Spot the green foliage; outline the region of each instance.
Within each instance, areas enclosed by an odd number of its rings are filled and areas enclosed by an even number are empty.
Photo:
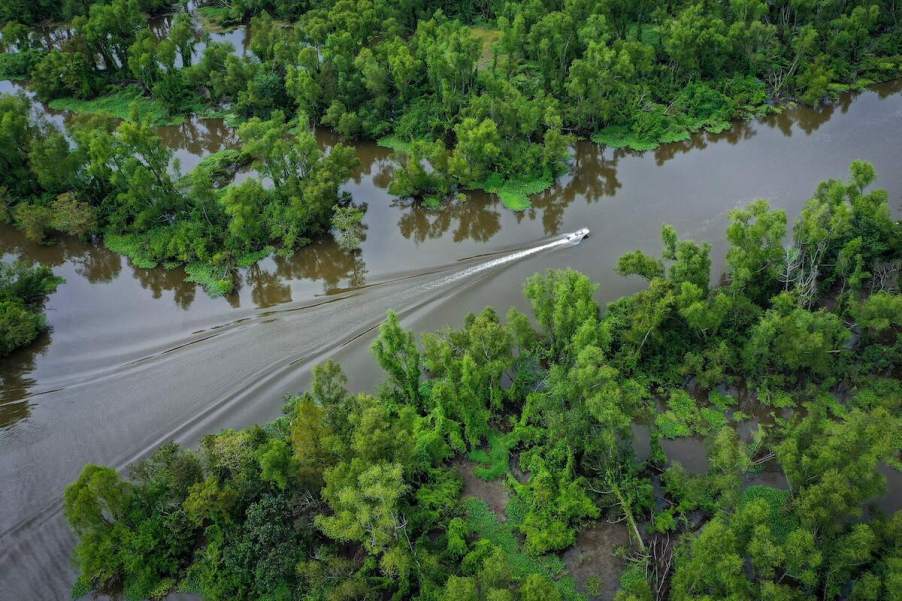
[[[674,391],[668,401],[668,411],[656,415],[656,426],[664,437],[671,438],[690,436],[694,434],[694,428],[700,420],[698,408],[693,398],[687,393],[683,391]]]
[[[514,432],[503,434],[493,430],[487,436],[488,450],[478,448],[469,452],[469,460],[481,464],[474,468],[474,474],[484,480],[495,480],[507,474],[509,468],[510,450],[518,443]]]
[[[392,150],[396,152],[407,154],[411,154],[417,141],[418,140],[408,140],[395,136],[385,136],[377,140],[378,145]]]
[[[337,144],[327,155],[319,149],[311,131],[291,128],[280,112],[267,121],[252,119],[239,130],[244,146],[210,155],[185,177],[178,173],[172,150],[166,147],[154,129],[162,113],[130,105],[136,90],[123,90],[115,97],[93,100],[98,113],[128,117],[117,124],[106,117],[96,117],[74,125],[68,138],[54,126],[31,119],[26,97],[0,98],[0,114],[5,115],[1,149],[10,168],[0,180],[15,203],[11,212],[15,222],[34,241],[42,242],[54,232],[84,237],[102,232],[107,248],[128,256],[140,268],[185,266],[188,281],[201,284],[214,296],[231,292],[234,286],[234,268],[252,263],[276,249],[287,254],[336,227],[346,248],[358,244],[362,238],[362,214],[339,189],[357,162],[349,149]],[[251,161],[276,184],[271,190],[253,178],[236,185],[229,184],[239,167]],[[183,49],[173,48],[171,52],[190,53],[189,43]]]
[[[696,435],[705,436],[718,431],[727,424],[726,410],[729,404],[722,402],[718,404],[716,395],[712,393],[712,407],[699,407],[695,399],[685,391],[681,390],[671,392],[667,404],[667,410],[656,415],[655,424],[659,432],[666,438],[676,438]]]
[[[54,276],[52,270],[44,266],[33,266],[20,262],[9,263],[3,262],[0,266],[0,358],[17,349],[28,345],[33,342],[46,327],[46,322],[42,311],[45,300],[64,281],[61,277]]]
[[[402,482],[402,470],[399,464],[377,464],[363,472],[348,486],[335,490],[338,479],[346,475],[336,471],[327,471],[325,475],[325,497],[335,515],[317,517],[316,525],[329,537],[339,541],[356,541],[362,543],[368,552],[377,555],[396,542],[401,524],[398,509],[399,498],[407,491]]]
[[[809,527],[835,531],[841,527],[841,518],[860,515],[862,502],[881,493],[885,486],[885,479],[876,469],[879,462],[893,455],[900,424],[898,416],[893,416],[881,407],[866,413],[856,408],[838,420],[828,419],[826,407],[819,404],[809,406],[810,413],[787,431],[785,438],[776,448],[779,460],[790,483],[796,491],[794,500],[800,520]]]
[[[522,211],[532,207],[528,197],[545,191],[554,185],[554,178],[547,174],[532,178],[512,178],[504,179],[497,173],[493,173],[484,181],[473,186],[498,195],[503,205],[514,211]]]
[[[593,142],[614,148],[625,148],[639,152],[651,150],[655,149],[660,143],[659,141],[645,137],[640,134],[633,132],[629,126],[619,125],[611,125],[593,134],[591,138]]]
[[[0,79],[9,80],[24,80],[28,79],[36,64],[41,60],[43,53],[32,49],[15,52],[6,52],[0,53]]]
[[[30,311],[19,302],[3,300],[0,304],[0,356],[5,356],[17,349],[28,345],[35,340],[46,327],[46,322],[42,314]]]
[[[782,244],[786,231],[786,214],[780,210],[770,210],[767,201],[759,200],[752,203],[746,208],[733,210],[730,214],[730,224],[727,230],[727,238],[730,243],[727,260],[730,272],[731,285],[748,296],[753,300],[761,302],[774,292],[783,266],[784,254]]]
[[[464,501],[468,528],[481,539],[489,542],[504,552],[513,577],[519,579],[534,574],[556,579],[556,587],[565,599],[579,599],[573,580],[568,577],[558,578],[564,569],[563,561],[553,555],[534,556],[522,550],[513,529],[507,524],[499,521],[497,517],[483,501],[471,498]]]
[[[13,0],[3,7],[6,38],[19,50],[4,57],[5,70],[19,76],[29,71],[41,97],[90,101],[106,90],[120,90],[137,80],[145,101],[174,115],[205,106],[265,119],[280,110],[333,127],[341,136],[380,139],[409,154],[412,140],[447,144],[448,171],[442,175],[443,188],[482,188],[498,193],[505,205],[523,211],[530,195],[546,189],[565,168],[573,134],[592,136],[598,143],[641,150],[687,139],[693,131],[721,132],[734,120],[768,112],[773,102],[793,98],[814,104],[846,90],[899,76],[899,9],[890,3],[832,6],[822,10],[749,1],[715,6],[680,3],[656,6],[643,3],[536,5],[522,2],[430,3],[415,7],[385,1],[293,3],[276,0],[237,0],[202,3],[196,10],[207,30],[247,22],[254,30],[248,56],[238,56],[225,44],[208,44],[199,62],[192,61],[197,36],[190,18],[176,10],[166,37],[158,40],[141,11],[162,12],[172,1],[137,1],[34,3]],[[46,19],[65,23],[72,37],[58,49],[31,30]],[[434,203],[448,194],[414,187],[415,194]],[[102,111],[124,113],[113,101]],[[398,188],[410,193],[410,181],[402,181]]]
[[[573,544],[576,532],[574,526],[590,518],[597,518],[600,513],[598,508],[585,490],[585,483],[579,478],[574,478],[567,468],[556,473],[549,469],[544,460],[534,454],[527,466],[531,472],[529,483],[515,487],[517,494],[523,498],[527,510],[518,528],[525,535],[526,549],[532,554],[538,554],[564,549]]]
[[[763,499],[769,513],[768,526],[778,541],[785,541],[787,536],[798,527],[798,520],[790,511],[789,503],[791,496],[789,492],[768,486],[758,485],[752,485],[743,490],[740,506],[744,507]]]
[[[364,215],[364,210],[351,206],[346,207],[336,206],[331,221],[332,226],[338,235],[338,242],[340,247],[346,250],[353,250],[359,247],[363,239],[363,233],[364,227],[362,223]]]
[[[151,269],[156,267],[158,263],[144,254],[141,237],[137,235],[121,235],[107,234],[104,239],[104,243],[107,248],[112,251],[129,257],[135,266],[144,269]]]
[[[398,316],[393,312],[389,312],[386,320],[380,327],[379,336],[373,345],[373,352],[381,367],[388,373],[396,387],[407,402],[417,403],[419,399],[420,365],[420,355],[411,333],[403,330],[400,326]]]
[[[837,357],[849,335],[841,320],[834,314],[824,311],[813,312],[792,306],[792,298],[782,295],[774,301],[775,308],[766,312],[752,330],[743,351],[744,366],[750,379],[762,378],[768,375],[773,375],[772,381],[783,382],[782,374],[808,372],[821,376],[826,376],[833,372]]]
[[[654,598],[651,588],[647,580],[645,571],[641,564],[636,563],[627,567],[621,575],[620,580],[620,588],[615,597],[615,601],[649,601]]]
[[[136,111],[138,118],[146,120],[155,125],[176,125],[184,121],[182,116],[171,116],[166,106],[158,101],[145,97],[137,87],[127,87],[109,94],[88,100],[73,98],[55,98],[48,103],[50,107],[55,110],[99,115],[121,119],[133,119]]]
[[[894,326],[897,327],[902,325],[902,296],[881,291],[869,296],[853,308],[853,313],[859,325],[875,332],[882,332]]]
[[[563,270],[534,275],[527,279],[524,289],[524,294],[529,300],[538,321],[543,327],[554,351],[554,358],[564,359],[570,351],[574,350],[572,344],[579,330],[597,318],[599,309],[593,297],[597,286],[583,275],[571,270]]]
[[[196,283],[204,287],[211,297],[221,296],[232,291],[234,287],[234,277],[230,270],[221,266],[220,267],[199,263],[193,263],[185,266],[186,281]]]

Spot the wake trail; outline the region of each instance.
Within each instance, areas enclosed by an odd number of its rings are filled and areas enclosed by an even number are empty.
[[[283,305],[244,311],[235,316],[215,322],[186,336],[170,339],[163,345],[122,362],[106,366],[44,379],[24,397],[9,400],[12,402],[26,402],[34,398],[67,389],[92,385],[105,380],[124,376],[128,373],[191,346],[200,344],[250,326],[272,317],[309,310],[327,303],[339,302],[354,294],[358,294],[373,288],[383,287],[403,281],[440,274],[459,267],[463,263],[498,255],[505,251],[496,251],[461,259],[453,263],[435,266],[401,274],[391,274],[361,286],[328,290],[324,295],[311,299],[287,303]],[[480,263],[425,284],[421,287],[425,291],[430,291],[468,278],[485,271],[532,256],[541,252],[578,243],[567,238],[573,234],[563,234],[548,242],[529,248],[512,252]],[[111,350],[111,356],[117,355]]]
[[[479,273],[510,263],[521,260],[530,256],[559,247],[573,246],[579,243],[571,238],[574,234],[565,234],[550,242],[531,248],[519,251],[481,263],[424,285],[424,290],[433,290],[473,276]]]
[[[387,290],[383,299],[361,302],[368,314],[356,318],[357,322],[342,336],[330,338],[299,353],[279,357],[233,382],[226,394],[214,399],[196,413],[173,428],[156,434],[150,442],[138,449],[127,450],[108,460],[108,464],[123,472],[133,463],[146,457],[163,442],[172,441],[190,445],[197,442],[203,434],[221,428],[230,412],[280,388],[284,393],[289,382],[309,374],[314,364],[320,363],[375,331],[383,321],[386,308],[395,308],[402,317],[426,306],[437,298],[435,292],[478,275],[547,251],[577,244],[569,235],[562,235],[548,242],[478,263],[432,281],[417,284],[416,279],[444,272],[452,266],[460,267],[460,262],[444,268],[433,268],[371,284],[365,288],[386,288],[397,282],[412,284],[397,290]],[[199,332],[192,333],[191,341],[125,364],[118,373],[106,373],[101,378],[105,380],[118,376],[126,380],[137,371],[143,371],[173,359],[182,351],[216,352],[198,347],[222,344],[222,334],[235,335],[237,330],[274,316],[285,319],[304,314],[304,310],[315,311],[337,301],[345,301],[359,295],[349,291],[326,300],[258,311],[256,315],[211,328],[216,334],[209,331],[197,340]],[[26,535],[28,531],[61,515],[62,500],[58,496],[0,533],[0,539],[12,536]],[[80,388],[96,380],[78,382],[75,386]],[[347,309],[340,309],[342,322]],[[353,321],[355,316],[349,315],[348,320]],[[477,257],[462,260],[469,262]]]

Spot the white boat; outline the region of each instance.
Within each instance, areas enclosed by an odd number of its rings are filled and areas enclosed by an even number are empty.
[[[590,232],[589,228],[582,228],[566,235],[565,239],[570,242],[579,242],[589,236]]]

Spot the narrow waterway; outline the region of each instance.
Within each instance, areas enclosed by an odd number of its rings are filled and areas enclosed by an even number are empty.
[[[488,306],[525,308],[520,289],[526,276],[546,268],[573,267],[600,282],[599,299],[605,303],[641,287],[640,280],[619,278],[612,269],[620,255],[634,248],[660,253],[660,225],[671,222],[684,237],[712,242],[715,276],[722,270],[727,212],[756,198],[767,198],[794,218],[821,179],[846,176],[849,162],[858,158],[873,162],[896,215],[902,213],[902,84],[896,82],[817,110],[799,109],[644,154],[613,152],[585,142],[576,145],[573,171],[523,213],[509,212],[495,198],[478,194],[434,212],[391,197],[386,190],[392,167],[387,151],[368,143],[357,146],[361,165],[346,189],[367,206],[366,238],[359,252],[347,253],[330,241],[314,244],[289,259],[272,258],[241,272],[239,290],[228,297],[213,299],[184,279],[181,270],[139,269],[107,250],[66,239],[46,248],[28,243],[12,228],[0,228],[0,250],[5,258],[29,258],[49,265],[67,280],[48,302],[49,333],[33,347],[5,359],[0,366],[0,592],[11,599],[64,599],[72,578],[68,556],[73,540],[60,514],[60,493],[87,461],[123,467],[167,439],[194,445],[203,434],[271,419],[278,414],[285,394],[303,389],[311,367],[327,357],[342,361],[354,389],[369,388],[381,378],[368,352],[374,329],[390,307],[398,311],[406,325],[420,331],[461,324],[466,314]],[[219,122],[197,120],[161,132],[186,169],[206,155],[234,143],[233,134]],[[553,244],[562,234],[588,226],[593,236],[579,244]],[[335,141],[322,132],[324,146]]]

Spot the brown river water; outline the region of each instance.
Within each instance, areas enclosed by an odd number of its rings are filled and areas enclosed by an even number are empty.
[[[342,252],[332,240],[313,244],[290,258],[270,258],[241,273],[237,292],[217,299],[185,280],[182,270],[140,269],[103,248],[68,239],[51,246],[35,246],[10,227],[0,227],[0,251],[5,259],[25,258],[47,264],[67,280],[46,304],[50,331],[35,345],[0,362],[0,599],[66,599],[73,577],[69,556],[73,539],[61,515],[61,491],[88,461],[123,468],[167,439],[195,445],[204,434],[269,420],[279,414],[284,395],[304,389],[312,366],[328,357],[342,362],[354,390],[373,387],[382,378],[367,349],[387,309],[397,310],[406,326],[421,332],[462,323],[466,314],[490,305],[504,311],[511,305],[526,309],[520,290],[527,275],[549,268],[573,267],[600,283],[598,298],[603,303],[640,289],[642,281],[617,277],[613,268],[619,255],[636,248],[659,254],[661,224],[672,223],[684,237],[712,242],[713,277],[722,271],[727,212],[756,198],[767,198],[794,219],[821,179],[846,176],[849,162],[861,158],[876,164],[879,186],[888,189],[894,214],[902,215],[902,81],[852,96],[820,109],[797,108],[714,135],[698,135],[688,142],[641,154],[611,151],[587,142],[577,143],[572,171],[522,213],[512,213],[493,197],[478,193],[435,212],[391,197],[386,190],[392,167],[387,151],[367,142],[357,145],[361,165],[346,189],[367,206],[365,240],[359,253]],[[194,121],[160,130],[186,171],[208,153],[235,144],[234,134],[219,121]],[[690,441],[667,449],[676,460],[705,466],[702,443]],[[592,236],[578,245],[561,242],[562,234],[588,226]],[[891,497],[898,502],[900,478],[893,476]],[[335,139],[321,131],[319,140],[328,147]],[[0,92],[17,88],[3,81]]]

